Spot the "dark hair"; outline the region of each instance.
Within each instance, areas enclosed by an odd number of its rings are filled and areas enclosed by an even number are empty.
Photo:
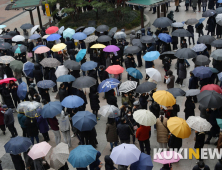
[[[113,118],[109,118],[108,116],[107,123],[108,124],[109,124],[113,125],[115,121],[115,119]]]
[[[173,75],[173,72],[170,70],[168,70],[167,73],[169,76]]]
[[[61,89],[64,85],[62,82],[60,85],[60,87]]]
[[[163,122],[164,117],[163,114],[164,116],[164,111],[162,110],[160,110],[159,115],[161,115],[160,119],[161,117],[160,121]]]
[[[204,168],[205,167],[205,163],[203,161],[199,161],[197,164],[199,168]]]
[[[193,72],[191,70],[190,72],[191,76],[194,76]]]
[[[126,120],[123,116],[121,119],[121,123],[124,123]]]

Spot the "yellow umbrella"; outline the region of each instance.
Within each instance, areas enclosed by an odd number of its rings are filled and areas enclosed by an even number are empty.
[[[180,138],[185,139],[183,138],[188,138],[191,134],[191,129],[184,119],[177,117],[171,117],[167,122],[167,126],[170,132],[177,137]]]
[[[164,90],[160,90],[156,92],[153,94],[153,97],[154,101],[155,101],[159,104],[167,107],[169,106],[173,106],[176,102],[176,101],[173,95],[170,93]]]
[[[91,48],[105,48],[106,46],[102,44],[95,44],[90,47]]]
[[[66,49],[66,44],[62,43],[61,43],[54,45],[51,50],[51,51],[56,52],[63,50],[65,47]]]

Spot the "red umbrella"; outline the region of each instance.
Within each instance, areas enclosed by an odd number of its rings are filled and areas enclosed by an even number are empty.
[[[217,93],[222,94],[222,90],[218,85],[214,84],[209,84],[207,85],[206,85],[202,87],[200,92],[204,91],[205,90],[209,90],[219,92]]]
[[[50,48],[43,46],[38,48],[35,50],[35,51],[36,54],[40,54],[45,53],[51,50],[50,49]]]
[[[51,34],[56,33],[59,29],[59,28],[55,26],[53,26],[49,27],[48,30],[47,28],[45,32],[47,33],[45,34]]]
[[[14,78],[5,78],[7,79],[0,80],[0,84],[7,83],[9,83],[11,80],[16,81],[18,80]]]
[[[109,74],[118,74],[123,73],[124,69],[124,68],[119,65],[111,65],[113,66],[109,66],[106,70]]]

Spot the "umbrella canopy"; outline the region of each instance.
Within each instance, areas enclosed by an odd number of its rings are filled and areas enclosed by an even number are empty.
[[[11,153],[9,154],[17,155],[23,152],[26,152],[32,144],[32,143],[30,139],[26,137],[17,136],[12,138],[4,145],[4,146],[6,153]]]
[[[50,67],[50,68],[59,66],[60,65],[62,64],[56,59],[54,58],[45,58],[39,63],[44,67]]]
[[[64,66],[69,69],[74,70],[80,70],[80,66],[81,67],[79,63],[73,60],[67,60],[64,62]]]
[[[57,78],[61,76],[66,75],[70,72],[69,71],[63,64],[62,66],[58,66],[58,67],[55,72],[55,74]]]
[[[157,82],[163,81],[162,80],[161,75],[159,71],[156,69],[152,68],[148,68],[147,70],[146,68],[146,73],[149,77]]]
[[[216,8],[216,10],[215,10],[217,14],[218,14],[222,13],[222,7],[218,7],[220,8]]]
[[[23,83],[19,84],[17,91],[17,96],[22,100],[24,100],[26,98],[27,90],[27,84],[25,82],[21,82]]]
[[[97,124],[97,120],[96,115],[88,111],[78,111],[72,118],[72,123],[74,127],[81,131],[88,131],[92,130],[95,125]]]
[[[183,138],[181,139],[188,138],[191,134],[191,130],[190,128],[184,119],[177,117],[172,117],[170,118],[169,118],[167,122],[167,126],[170,132],[175,136],[179,138]]]
[[[160,91],[156,91],[153,95],[153,97],[154,101],[155,101],[159,104],[167,107],[169,106],[173,106],[176,102],[175,98],[174,97],[171,93],[164,90],[158,90]]]
[[[51,148],[51,144],[50,146],[48,143],[44,141],[44,142],[39,143],[34,145],[30,150],[28,153],[28,157],[29,156],[34,160],[40,158],[45,157]]]
[[[187,93],[180,88],[171,88],[167,90],[165,90],[171,93],[174,97],[183,96]]]
[[[76,61],[79,62],[85,57],[86,53],[86,49],[82,49],[77,53],[76,57]]]
[[[88,76],[81,76],[83,77],[79,77],[76,79],[75,80],[72,84],[72,87],[74,87],[78,89],[86,88],[90,88],[90,87],[95,85],[97,80],[95,78]]]
[[[109,27],[106,25],[101,25],[97,27],[96,30],[98,32],[103,32],[109,30]]]
[[[184,23],[187,25],[194,25],[198,23],[200,21],[195,18],[191,18],[189,19]]]
[[[124,69],[124,68],[119,65],[112,65],[108,67],[105,71],[109,73],[110,74],[119,74],[123,73]]]
[[[183,158],[181,154],[177,153],[174,151],[164,151],[160,153],[156,153],[154,156],[154,157],[153,161],[159,163],[164,164],[168,164],[177,162],[181,159]],[[173,159],[169,159],[169,157],[171,158]]]
[[[90,47],[91,48],[97,48],[95,49],[99,48],[103,48],[102,49],[106,47],[105,45],[101,44],[95,44]]]
[[[143,77],[142,73],[138,70],[135,68],[129,67],[131,68],[129,68],[125,71],[129,72],[127,73],[136,79],[142,79]]]
[[[109,31],[108,36],[113,37],[117,30],[117,27],[114,27]]]
[[[24,108],[24,112],[26,116],[30,118],[34,118],[39,116],[42,109],[42,107],[41,103],[40,103],[33,101],[31,102],[27,102]]]
[[[98,36],[92,35],[88,36],[84,41],[85,43],[89,43],[94,42],[98,39]],[[91,47],[90,46],[90,48],[91,48]]]
[[[1,38],[6,39],[10,39],[14,36],[8,35],[2,35]]]
[[[21,35],[17,35],[13,37],[12,40],[12,41],[17,42],[26,40],[25,39],[25,37]]]
[[[114,38],[117,39],[126,39],[126,35],[125,32],[119,31],[120,32],[116,32],[114,35]]]
[[[213,73],[219,73],[219,71],[215,68],[209,67]]]
[[[165,33],[160,33],[158,36],[159,39],[164,42],[168,43],[172,42],[172,39],[170,35]]]
[[[34,68],[34,63],[27,61],[28,62],[24,63],[23,67],[23,71],[26,77],[33,78],[34,78],[33,74]]]
[[[194,76],[202,79],[211,77],[212,73],[213,74],[210,68],[202,66],[198,67],[197,67],[191,72],[195,75]]]
[[[222,47],[222,39],[216,39],[218,40],[214,40],[211,44],[211,46],[215,47],[220,48]]]
[[[140,40],[138,39],[133,39],[132,41],[132,45],[135,46],[137,46],[142,49],[143,46]]]
[[[38,48],[41,47],[46,47],[46,45],[39,45],[35,47],[31,50],[34,51]],[[50,49],[49,48],[49,50],[50,50]]]
[[[111,78],[104,80],[100,83],[98,87],[98,91],[99,93],[103,92],[107,92],[112,89],[116,87],[117,87],[120,82],[120,81],[114,78]]]
[[[147,126],[151,126],[155,124],[156,124],[156,117],[153,113],[148,110],[142,109],[140,109],[138,110],[133,113],[133,117],[135,121],[141,125]]]
[[[9,49],[13,46],[12,45],[6,42],[2,42],[1,44],[0,42],[0,49],[5,50]]]
[[[69,156],[68,161],[73,167],[80,168],[86,167],[90,164],[96,160],[97,153],[98,151],[91,145],[80,145],[78,146],[74,149],[71,151]]]
[[[1,56],[0,59],[0,63],[4,64],[8,64],[16,59],[12,58],[14,57],[8,56]]]
[[[47,28],[45,32],[47,34],[51,34],[56,33],[59,29],[59,28],[55,26],[50,26],[52,27]]]
[[[110,45],[106,46],[103,50],[103,51],[108,52],[116,52],[120,50],[120,48],[114,45]]]
[[[43,81],[40,81],[37,83],[37,87],[45,89],[51,88],[55,86],[56,84],[51,80],[41,80]]]
[[[84,34],[89,35],[95,32],[95,28],[93,27],[88,27],[84,29],[83,33],[86,33]]]
[[[197,44],[191,49],[194,50],[196,52],[201,52],[203,51],[208,47],[204,44]]]
[[[59,101],[56,101],[52,102],[47,103],[49,104],[44,105],[43,109],[42,109],[41,113],[40,113],[43,118],[52,118],[56,116],[61,113],[62,109],[62,106],[60,102]]]
[[[220,25],[221,27],[222,25],[222,14],[218,14],[215,19],[216,19],[216,23]]]
[[[162,60],[166,57],[168,57],[172,60],[173,59],[177,59],[176,55],[175,57],[175,52],[177,51],[167,51],[163,53],[162,53],[159,58]]]
[[[87,35],[85,33],[81,32],[79,32],[75,33],[72,37],[73,39],[78,40],[83,40],[87,38]]]
[[[222,49],[216,49],[218,50],[214,50],[211,54],[210,56],[216,60],[222,60],[222,55],[221,57],[222,51]]]
[[[195,64],[195,65],[200,66],[202,66],[209,65],[210,61],[208,57],[203,55],[199,55],[196,57]]]
[[[35,25],[31,30],[30,34],[31,32],[31,36],[39,27],[39,25]]]
[[[207,44],[211,44],[212,42],[216,40],[215,38],[209,35],[204,35],[198,38],[198,40],[199,43]]]
[[[171,35],[173,36],[180,37],[191,37],[192,35],[190,32],[184,29],[178,29],[174,31],[173,31]]]
[[[23,68],[23,63],[22,62],[17,60],[14,60],[10,62],[10,68],[15,72],[21,72]]]
[[[39,54],[45,53],[51,50],[49,49],[51,48],[49,48],[45,46],[40,46],[42,47],[38,47],[34,52],[34,53]]]
[[[180,28],[178,27],[183,27],[185,25],[181,22],[175,22],[170,25],[173,27],[175,27]]]
[[[89,61],[85,62],[85,63],[81,65],[81,70],[86,71],[91,70],[97,67],[97,63],[93,61]]]
[[[16,109],[17,112],[20,113],[26,113],[24,111],[27,105],[30,104],[30,101],[26,101],[19,103]]]
[[[127,46],[125,50],[124,49],[124,53],[129,54],[135,54],[141,51],[141,49],[137,46]]]
[[[6,34],[13,36],[18,35],[16,31],[11,31]]]
[[[216,13],[216,11],[214,10],[209,10],[205,11],[202,15],[202,17],[210,17],[215,15]]]
[[[113,39],[109,36],[107,35],[104,35],[100,36],[97,40],[97,42],[107,42],[112,40]]]
[[[191,89],[186,91],[186,96],[195,96],[199,94],[200,92],[200,90],[198,89]]]
[[[136,162],[130,165],[130,170],[152,170],[153,166],[153,165],[150,155],[144,154],[146,153],[141,153],[140,156],[139,160]]]
[[[214,91],[204,90],[206,91],[204,91],[197,95],[198,102],[203,105],[207,108],[220,108],[221,106],[222,99],[222,95]]]
[[[65,38],[69,37],[71,39],[74,34],[75,34],[75,30],[70,28],[67,28],[67,29],[63,31],[63,38]]]
[[[131,91],[132,90],[136,89],[137,85],[137,82],[135,81],[126,81],[122,83],[121,84],[119,88],[119,92],[127,93]]]
[[[155,60],[159,58],[160,54],[158,51],[149,51],[151,52],[147,52],[143,57],[144,60],[147,61],[151,61]]]
[[[27,51],[27,47],[24,45],[19,44],[17,45],[16,45],[12,47],[12,51],[15,53],[20,54]]]
[[[85,28],[85,26],[79,26],[81,27],[76,28],[76,32],[79,32],[84,30]]]
[[[190,128],[194,129],[194,130],[199,132],[210,131],[210,130],[212,126],[206,119],[202,118],[199,116],[189,116],[189,117],[186,121]]]
[[[34,40],[35,40],[41,37],[39,34],[32,34],[29,38],[29,39]]]
[[[217,123],[220,128],[222,128],[222,119],[216,119]]]
[[[222,81],[222,72],[218,74],[217,75],[219,80]]]
[[[84,104],[84,100],[80,97],[75,95],[69,95],[71,96],[67,96],[66,99],[65,97],[61,103],[63,107],[70,108],[78,108],[78,107],[83,105]]]
[[[41,38],[43,39],[47,39],[48,36],[51,36],[47,34],[48,35],[45,35]]]
[[[120,110],[116,107],[113,105],[104,105],[106,106],[102,106],[99,110],[99,112],[102,116],[111,118],[115,118],[120,116]]]
[[[56,81],[59,82],[71,82],[75,80],[75,77],[71,75],[61,75],[63,76],[59,76]]]
[[[133,163],[139,160],[139,159],[141,152],[134,144],[126,144],[124,143],[116,147],[114,147],[111,153],[110,157],[113,161],[116,164],[128,166]]]
[[[61,36],[60,34],[53,34],[49,35],[46,39],[48,41],[53,41],[58,40],[62,37]]]
[[[6,25],[0,25],[0,29],[7,27]]]
[[[6,78],[2,80],[0,80],[0,84],[6,83],[6,84],[10,82],[12,80],[13,81],[17,81],[17,79],[13,78]]]
[[[184,48],[177,50],[175,54],[176,57],[180,59],[187,59],[194,58],[198,55],[194,52],[196,51],[194,51],[189,48]]]
[[[172,26],[170,25],[174,22],[173,21],[166,17],[159,17],[161,18],[157,18],[152,25],[153,25],[158,28],[164,28],[170,26]]]
[[[59,44],[54,45],[51,50],[51,51],[56,52],[58,52],[66,48],[67,45],[63,43],[59,43]]]
[[[63,32],[65,28],[64,26],[63,26],[59,28],[58,34],[60,34],[60,36]]]
[[[140,39],[141,42],[144,43],[155,43],[155,40],[153,36],[145,35],[146,36],[142,36]]]
[[[146,93],[151,91],[156,88],[157,84],[152,82],[145,82],[141,84],[136,88],[136,93]]]

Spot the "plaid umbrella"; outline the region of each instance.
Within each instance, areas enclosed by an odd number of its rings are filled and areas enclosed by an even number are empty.
[[[121,84],[119,88],[119,91],[125,93],[127,93],[132,90],[136,89],[137,85],[137,82],[135,81],[126,81],[122,83]]]
[[[51,80],[42,80],[44,81],[40,81],[37,83],[37,87],[45,89],[51,88],[55,86],[56,84]]]
[[[56,67],[62,64],[56,59],[54,58],[45,58],[39,63],[44,67]]]
[[[1,56],[0,59],[0,63],[5,64],[9,64],[10,62],[15,60],[13,57],[9,56]]]
[[[0,42],[0,49],[5,50],[9,49],[13,46],[12,45],[6,42],[2,42],[1,44]]]
[[[208,47],[204,44],[197,44],[191,49],[194,50],[196,52],[201,52],[203,51]]]
[[[96,41],[98,38],[98,36],[92,35],[88,37],[84,40],[85,42],[86,43],[90,43]]]
[[[20,54],[27,51],[27,47],[24,45],[19,44],[17,45],[12,47],[12,51],[15,53]]]

